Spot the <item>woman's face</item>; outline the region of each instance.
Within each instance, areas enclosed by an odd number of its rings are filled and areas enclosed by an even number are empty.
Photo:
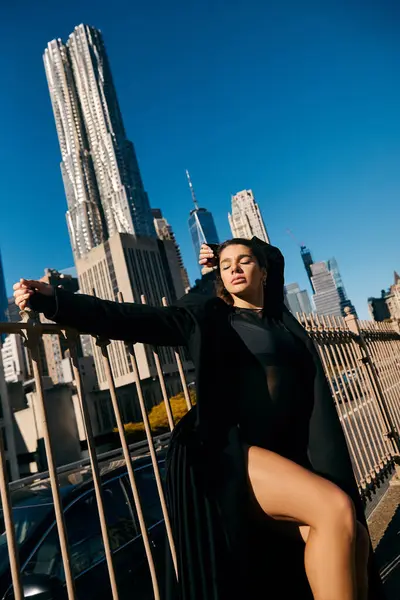
[[[250,248],[243,245],[229,245],[221,253],[219,259],[219,263],[221,278],[225,288],[231,295],[241,297],[249,297],[255,293],[259,292],[266,275],[266,271],[260,267]]]

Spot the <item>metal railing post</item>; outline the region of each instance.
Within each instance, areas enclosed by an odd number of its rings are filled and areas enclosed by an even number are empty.
[[[0,428],[0,487],[1,503],[4,517],[4,521],[7,544],[13,588],[14,596],[14,600],[23,600],[24,595],[22,587],[20,567],[19,556],[19,551],[16,539],[10,494],[8,482],[4,444],[2,428]]]
[[[138,518],[140,530],[143,538],[146,556],[148,562],[155,600],[160,600],[160,594],[158,580],[153,557],[151,549],[149,536],[147,530],[138,489],[136,482],[132,461],[130,453],[118,398],[117,395],[107,347],[111,341],[97,337],[97,345],[100,347],[103,357],[106,379],[108,384],[113,408],[127,470]]]
[[[40,362],[38,347],[42,332],[39,315],[30,310],[25,310],[21,315],[23,319],[33,326],[26,333],[25,345],[30,350],[32,361],[37,396],[40,412],[40,419],[44,442],[50,481],[53,498],[57,528],[60,542],[60,547],[66,583],[68,598],[70,600],[75,600],[75,590],[74,581],[72,573],[70,553],[66,531],[64,513],[58,481],[48,421],[48,416],[39,364]]]
[[[94,489],[99,517],[101,531],[111,588],[112,596],[113,600],[118,600],[119,597],[109,533],[106,520],[104,506],[104,498],[98,461],[96,452],[96,448],[90,416],[81,377],[77,352],[77,343],[79,336],[77,332],[73,330],[66,330],[66,337],[69,347],[76,387],[82,413],[88,448],[88,452],[92,471]]]
[[[182,385],[185,399],[187,404],[188,412],[192,407],[191,398],[184,371],[182,360],[179,352],[177,348],[174,348],[174,352]],[[167,307],[168,305],[167,299],[164,297],[162,301],[164,307]]]

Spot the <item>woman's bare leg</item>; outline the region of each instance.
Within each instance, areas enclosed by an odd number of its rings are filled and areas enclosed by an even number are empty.
[[[252,445],[247,451],[249,481],[256,500],[265,513],[276,520],[291,520],[310,527],[307,539],[305,553],[305,569],[315,600],[357,600],[355,569],[355,554],[356,522],[353,504],[349,497],[334,484],[273,452]]]
[[[357,600],[368,600],[368,561],[370,549],[370,540],[368,532],[364,525],[357,521],[356,524],[356,537],[355,560],[356,576]],[[297,527],[304,542],[307,543],[310,530],[310,526],[300,525],[295,527]]]

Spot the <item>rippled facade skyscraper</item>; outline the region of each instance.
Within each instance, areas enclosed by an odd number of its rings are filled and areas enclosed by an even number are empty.
[[[44,54],[44,63],[62,156],[61,168],[68,205],[67,220],[74,257],[80,258],[116,233],[127,233],[137,236],[156,237],[148,196],[144,188],[133,144],[127,138],[108,59],[100,30],[86,25],[78,25],[65,44],[59,39],[49,42]]]

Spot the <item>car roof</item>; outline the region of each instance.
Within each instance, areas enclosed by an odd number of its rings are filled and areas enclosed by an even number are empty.
[[[65,471],[57,475],[61,497],[64,505],[70,503],[76,496],[93,489],[93,477],[90,465]],[[12,502],[13,507],[27,505],[38,505],[53,504],[53,499],[51,489],[50,477],[46,477],[26,484],[19,487],[11,492]],[[99,469],[102,483],[123,475],[127,472],[126,465],[124,458],[121,457],[99,463]],[[146,468],[152,468],[152,465],[149,453],[143,456],[132,456],[134,471]],[[158,463],[161,465],[164,461],[164,452],[158,452]]]

